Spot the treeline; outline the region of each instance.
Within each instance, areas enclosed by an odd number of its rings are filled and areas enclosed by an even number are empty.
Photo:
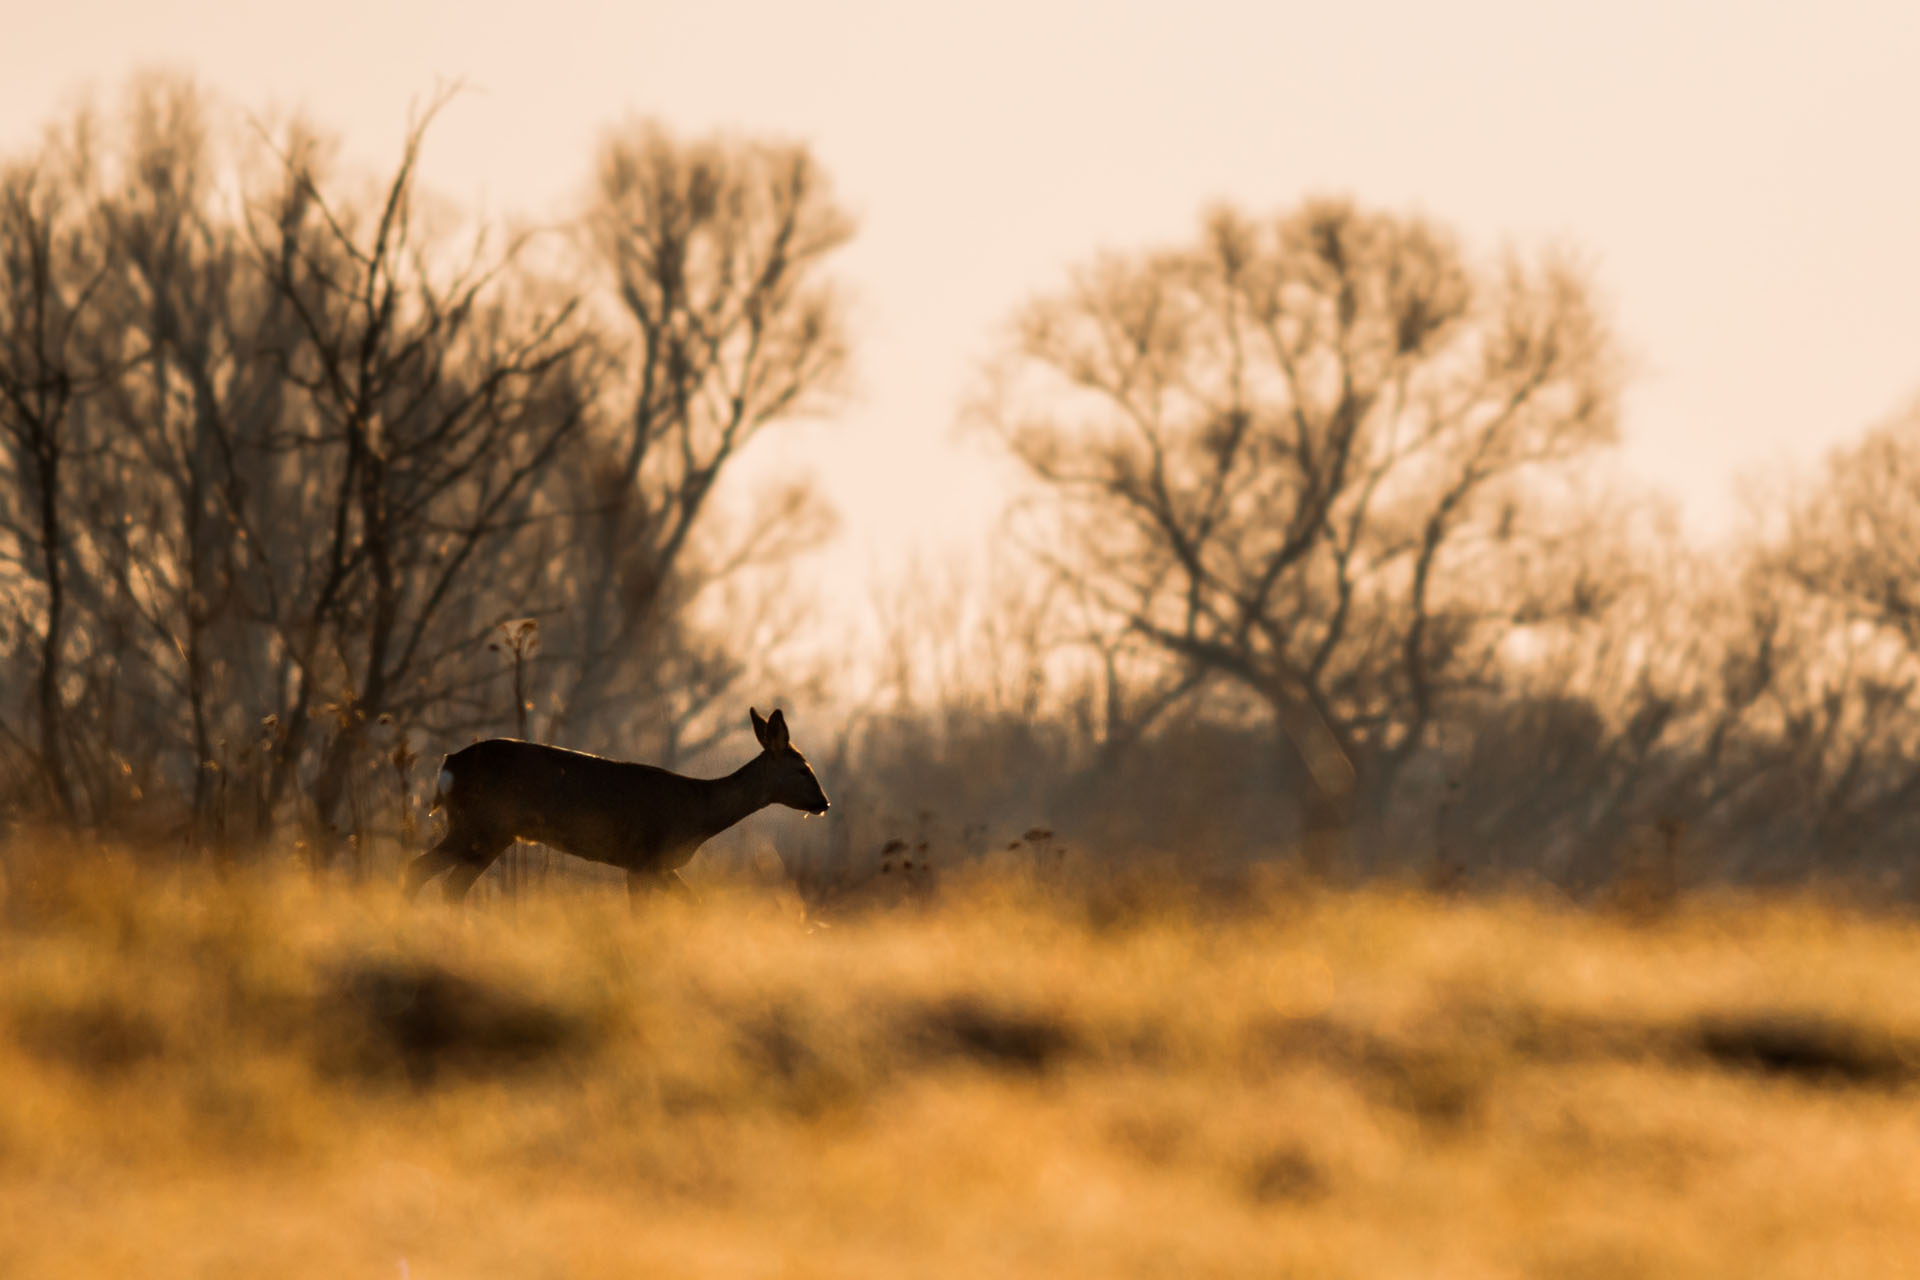
[[[1283,856],[1330,877],[1411,873],[1440,886],[1536,877],[1570,888],[1832,878],[1910,896],[1920,779],[1920,410],[1890,421],[1787,490],[1740,537],[1707,551],[1686,544],[1656,503],[1603,479],[1624,375],[1610,324],[1580,269],[1555,255],[1476,260],[1434,222],[1321,199],[1269,215],[1217,209],[1188,244],[1100,256],[1015,313],[964,411],[977,439],[1023,468],[988,592],[910,583],[893,602],[884,650],[806,675],[781,649],[797,610],[780,570],[828,532],[831,514],[806,484],[713,497],[761,433],[832,409],[850,357],[829,262],[853,229],[805,148],[743,140],[683,141],[642,123],[606,135],[587,206],[570,224],[503,240],[415,191],[422,121],[383,184],[358,195],[309,126],[237,131],[189,84],[139,82],[116,114],[76,116],[0,176],[0,798],[13,822],[54,822],[236,855],[295,823],[318,863],[414,820],[423,784],[415,757],[503,730],[677,765],[739,730],[748,701],[795,693],[795,730],[837,802],[831,821],[780,832],[781,854],[817,885],[991,854],[1054,859],[1146,855],[1212,868]]]
[[[234,850],[298,818],[324,861],[405,783],[411,751],[511,729],[673,761],[733,726],[733,702],[790,608],[763,572],[827,532],[828,512],[803,483],[715,515],[718,482],[761,432],[830,406],[847,360],[839,302],[823,267],[852,229],[806,149],[750,142],[681,141],[644,122],[609,132],[597,158],[590,204],[573,224],[513,238],[471,228],[415,190],[415,164],[431,112],[410,132],[392,173],[370,193],[332,174],[327,139],[303,123],[246,131],[191,84],[159,77],[135,84],[116,113],[81,112],[0,174],[0,797],[11,816]]]
[[[799,863],[859,861],[891,840],[976,854],[1137,853],[1219,871],[1282,851],[1335,878],[1390,873],[1444,886],[1539,880],[1571,890],[1670,893],[1694,884],[1842,882],[1877,895],[1914,896],[1920,824],[1920,408],[1892,420],[1771,498],[1740,535],[1708,549],[1686,544],[1660,505],[1604,478],[1623,377],[1614,339],[1582,273],[1555,256],[1477,264],[1432,222],[1313,200],[1269,218],[1218,210],[1189,245],[1098,258],[1018,313],[970,411],[983,437],[1023,465],[1033,483],[1011,516],[1007,554],[1043,573],[978,605],[969,631],[943,603],[896,627],[894,688],[864,732],[852,779],[874,802],[846,806],[837,845],[786,848]]]

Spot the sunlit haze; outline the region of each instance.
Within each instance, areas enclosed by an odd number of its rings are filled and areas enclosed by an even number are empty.
[[[995,464],[953,427],[975,369],[1012,309],[1099,249],[1142,247],[1189,238],[1210,201],[1267,212],[1322,191],[1435,217],[1480,252],[1555,242],[1585,257],[1634,363],[1625,415],[1626,467],[1682,502],[1690,530],[1711,535],[1735,519],[1741,475],[1802,465],[1895,409],[1920,388],[1920,168],[1910,155],[1920,102],[1920,9],[1909,3],[1547,5],[1511,0],[1455,4],[829,4],[341,3],[313,6],[82,0],[10,14],[0,109],[8,147],[22,147],[88,89],[111,95],[138,68],[183,69],[244,110],[300,107],[345,139],[347,160],[374,175],[392,164],[411,113],[449,81],[466,85],[429,135],[423,173],[430,187],[494,216],[561,217],[581,198],[600,131],[633,113],[657,117],[682,133],[722,128],[806,141],[821,158],[860,230],[837,266],[853,294],[857,397],[835,420],[769,437],[760,460],[808,458],[842,514],[841,540],[823,562],[825,600],[856,609],[912,556],[935,560],[981,546],[1004,497]]]

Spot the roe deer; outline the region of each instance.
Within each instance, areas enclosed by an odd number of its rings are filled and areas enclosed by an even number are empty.
[[[718,779],[693,779],[662,769],[514,739],[486,739],[445,757],[431,810],[445,805],[449,822],[444,838],[408,866],[404,884],[410,900],[431,877],[448,871],[442,890],[449,901],[459,901],[496,857],[517,838],[545,844],[576,856],[627,870],[631,894],[661,887],[688,892],[677,873],[705,841],[760,809],[778,803],[812,814],[826,813],[829,802],[803,755],[792,746],[781,709],[764,719],[750,707],[750,720],[763,752],[732,774]]]

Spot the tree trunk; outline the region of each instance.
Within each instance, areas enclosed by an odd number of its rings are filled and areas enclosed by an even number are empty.
[[[63,757],[61,726],[63,707],[60,688],[65,630],[64,530],[58,500],[61,455],[57,444],[43,438],[36,446],[40,485],[40,545],[47,588],[47,611],[36,690],[40,764],[58,815],[71,823],[77,815]]]
[[[1308,786],[1303,815],[1300,850],[1303,867],[1316,879],[1325,879],[1344,857],[1358,780],[1349,747],[1311,696],[1288,685],[1277,682],[1269,687],[1268,697],[1283,743],[1302,763]]]

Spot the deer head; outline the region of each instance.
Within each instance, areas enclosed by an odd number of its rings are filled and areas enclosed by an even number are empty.
[[[764,752],[756,763],[766,783],[772,801],[814,815],[825,813],[831,805],[804,756],[791,745],[788,729],[782,710],[777,709],[768,717],[762,718],[756,709],[749,707],[752,729]]]

